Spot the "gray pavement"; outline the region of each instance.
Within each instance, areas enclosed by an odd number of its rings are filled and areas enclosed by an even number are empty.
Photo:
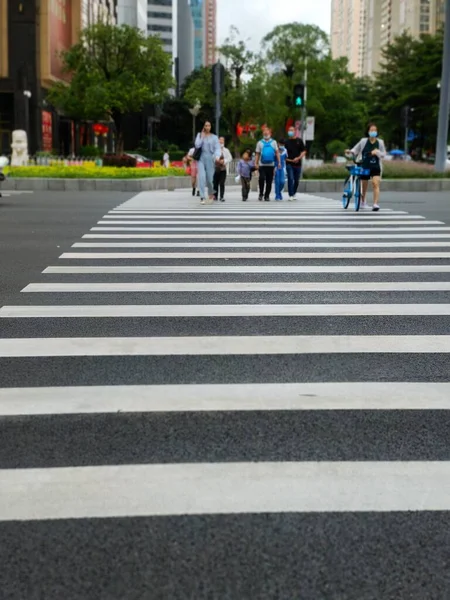
[[[16,194],[0,199],[0,598],[5,600],[276,599],[322,600],[441,599],[449,597],[450,451],[448,436],[450,413],[450,301],[450,214],[447,194],[388,194],[380,214],[344,212],[335,195],[301,196],[296,203],[242,203],[234,188],[223,205],[201,206],[186,191],[131,194],[75,193]],[[91,291],[88,284],[129,284],[126,289]],[[243,284],[278,284],[276,290],[238,289]],[[64,291],[54,291],[34,284],[73,284]],[[159,285],[142,292],[140,284]]]

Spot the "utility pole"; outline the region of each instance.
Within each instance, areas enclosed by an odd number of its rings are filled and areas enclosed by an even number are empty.
[[[413,110],[408,106],[404,106],[401,111],[402,123],[405,131],[404,140],[404,147],[405,159],[408,154],[408,144],[409,130],[411,110]]]
[[[446,169],[447,151],[449,124],[450,98],[450,0],[446,0],[445,15],[444,41],[440,97],[440,101],[435,162],[435,171],[444,173]]]

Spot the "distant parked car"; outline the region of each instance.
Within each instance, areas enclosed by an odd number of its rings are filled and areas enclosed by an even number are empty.
[[[139,168],[150,168],[154,166],[153,161],[149,159],[142,155],[133,153],[127,153],[126,156],[133,157],[136,161],[136,167]]]
[[[337,164],[346,164],[347,162],[347,161],[346,157],[342,156],[337,156],[334,158],[334,162]]]

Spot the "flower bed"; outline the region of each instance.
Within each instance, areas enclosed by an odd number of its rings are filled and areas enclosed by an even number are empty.
[[[435,172],[434,166],[423,163],[394,161],[386,161],[383,165],[383,177],[387,179],[420,179],[441,178],[443,177],[450,178],[450,170],[443,174]],[[304,179],[311,179],[330,180],[337,179],[345,179],[347,172],[344,165],[340,164],[325,164],[319,167],[306,168],[304,172]]]
[[[10,177],[15,178],[44,178],[73,179],[136,179],[186,175],[185,170],[181,168],[130,168],[108,167],[96,167],[95,165],[83,166],[59,166],[41,166],[11,167],[5,170],[6,174]]]

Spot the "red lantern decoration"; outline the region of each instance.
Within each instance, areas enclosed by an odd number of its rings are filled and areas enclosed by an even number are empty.
[[[94,134],[97,136],[101,135],[103,131],[103,125],[96,123],[98,124],[94,124],[93,127]]]

